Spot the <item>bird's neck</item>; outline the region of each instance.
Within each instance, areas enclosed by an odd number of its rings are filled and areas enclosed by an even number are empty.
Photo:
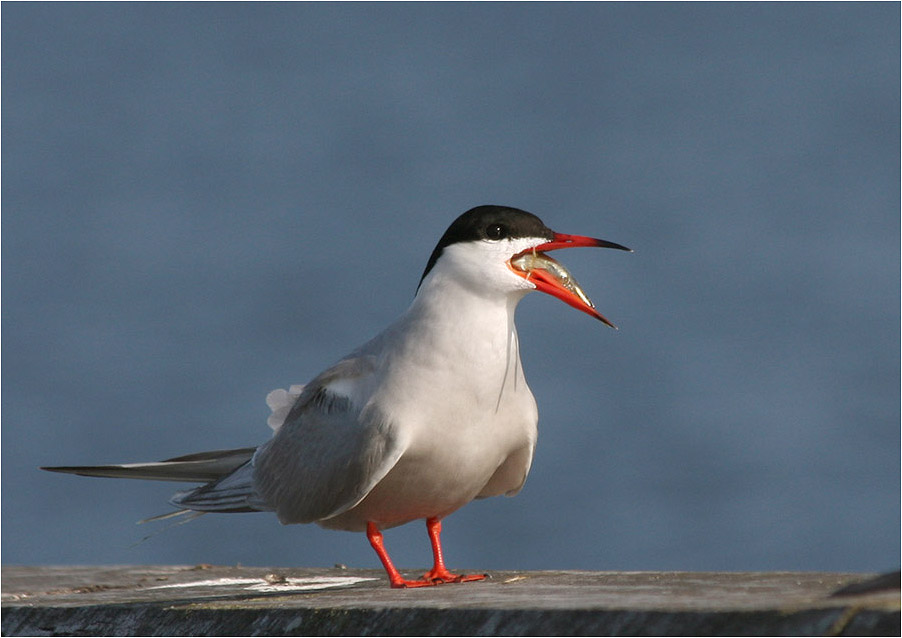
[[[477,375],[480,370],[495,371],[501,367],[506,367],[519,360],[519,355],[514,317],[516,306],[527,291],[514,291],[509,294],[484,295],[451,278],[432,278],[425,281],[413,303],[399,321],[399,327],[410,339],[411,344],[426,344],[433,355],[451,365],[465,366]]]
[[[409,409],[425,418],[432,414],[470,409],[479,414],[494,414],[505,405],[528,405],[532,402],[520,363],[518,339],[514,323],[515,308],[522,295],[484,297],[454,283],[437,286],[426,280],[408,310],[382,333],[360,349],[359,354],[372,355],[382,371],[378,381],[385,386],[382,396],[428,397],[428,401],[398,402],[381,408],[397,419],[400,412]],[[468,406],[458,405],[463,399]]]

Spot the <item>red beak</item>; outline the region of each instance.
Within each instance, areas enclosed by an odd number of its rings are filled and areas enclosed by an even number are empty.
[[[617,249],[632,252],[632,250],[622,245],[605,240],[576,235],[571,235],[560,233],[555,233],[552,241],[536,246],[534,250],[545,252],[556,249],[576,247],[597,247]]]
[[[538,290],[556,297],[571,306],[590,315],[611,327],[616,329],[615,325],[595,309],[594,305],[565,268],[555,260],[543,254],[548,251],[565,248],[580,247],[597,247],[618,249],[632,252],[629,248],[609,241],[584,236],[555,233],[552,240],[517,254],[507,262],[514,272],[534,284]]]

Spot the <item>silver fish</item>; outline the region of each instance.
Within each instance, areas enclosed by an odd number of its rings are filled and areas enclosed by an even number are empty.
[[[538,251],[530,251],[514,259],[509,263],[518,269],[528,273],[539,269],[548,273],[564,287],[575,295],[591,308],[595,308],[594,304],[583,291],[578,283],[563,265],[546,254]]]

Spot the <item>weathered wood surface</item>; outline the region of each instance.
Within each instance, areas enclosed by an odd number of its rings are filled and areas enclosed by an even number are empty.
[[[2,635],[247,635],[745,635],[900,635],[900,601],[898,588],[851,596],[830,597],[837,588],[868,578],[866,574],[799,573],[523,572],[494,572],[488,581],[410,590],[391,590],[381,571],[336,569],[280,569],[202,566],[68,567],[4,567],[2,574]]]

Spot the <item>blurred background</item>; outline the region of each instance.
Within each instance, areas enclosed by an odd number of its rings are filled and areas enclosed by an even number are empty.
[[[707,570],[881,570],[898,567],[900,556],[900,6],[896,3],[838,4],[131,4],[11,3],[2,7],[2,515],[4,564],[202,563],[287,566],[379,566],[363,535],[279,524],[272,514],[212,515],[172,528],[134,521],[164,512],[176,484],[79,478],[39,472],[37,466],[156,460],[190,452],[258,444],[268,439],[266,393],[308,379],[386,326],[408,306],[432,247],[455,216],[477,204],[504,204],[530,210],[558,231],[604,237],[636,251],[573,251],[560,256],[619,333],[543,294],[527,297],[517,312],[524,366],[540,408],[540,438],[532,473],[521,495],[472,503],[445,521],[449,566],[476,569]],[[401,567],[429,566],[431,557],[422,523],[388,531],[386,544]]]

